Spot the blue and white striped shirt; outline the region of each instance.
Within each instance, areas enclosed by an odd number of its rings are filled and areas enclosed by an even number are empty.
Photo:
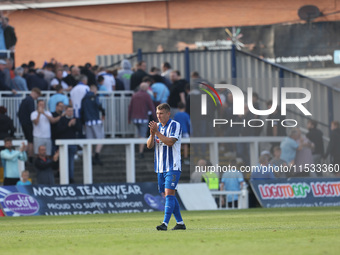
[[[179,123],[173,120],[169,119],[166,125],[163,127],[161,123],[158,123],[158,129],[160,133],[167,137],[177,139],[177,140],[172,147],[166,145],[155,135],[155,149],[154,168],[156,173],[161,173],[171,171],[181,171],[181,135],[182,131]]]

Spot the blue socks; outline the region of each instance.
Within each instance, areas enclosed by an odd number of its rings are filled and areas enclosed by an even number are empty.
[[[182,219],[180,211],[180,207],[178,201],[176,197],[171,195],[167,195],[169,196],[166,196],[165,207],[165,212],[164,219],[163,224],[164,222],[167,226],[168,224],[172,214],[173,213],[178,224],[184,224]]]
[[[183,221],[182,216],[181,218],[180,207],[178,201],[176,197],[174,197],[175,203],[175,205],[173,213],[175,217],[177,223],[180,224],[184,224]]]
[[[175,196],[169,195],[167,197],[166,195],[165,208],[165,212],[163,224],[164,222],[167,226],[168,224],[175,207]]]

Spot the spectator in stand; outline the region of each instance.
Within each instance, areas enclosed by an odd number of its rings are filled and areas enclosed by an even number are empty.
[[[307,165],[311,166],[314,162],[313,159],[312,150],[313,150],[315,146],[314,145],[306,136],[302,134],[301,137],[298,142],[299,144],[300,149],[296,151],[295,162],[295,166],[296,164],[298,171],[296,172],[301,172],[297,174],[303,176],[309,176],[307,175],[312,174],[312,177],[315,177],[315,173],[310,173],[309,172],[309,168],[311,167],[304,167]]]
[[[37,100],[41,95],[41,90],[37,88],[33,88],[31,91],[30,95],[27,96],[21,103],[19,107],[18,116],[25,138],[28,142],[27,151],[28,151],[28,155],[30,162],[33,162],[33,127],[32,122],[30,117],[32,112],[34,112],[35,108],[35,100]]]
[[[13,88],[17,91],[28,91],[27,83],[25,79],[23,78],[24,72],[24,68],[22,67],[16,67],[14,71],[15,76],[12,80]]]
[[[190,118],[189,114],[185,112],[185,105],[181,102],[179,102],[178,105],[178,109],[179,111],[175,114],[174,119],[175,121],[179,122],[182,130],[182,138],[189,138],[190,136],[190,131],[191,127],[190,122]],[[183,160],[184,164],[189,165],[190,163],[189,156],[188,158],[189,152],[188,144],[182,144],[182,146],[184,154],[184,158]]]
[[[2,140],[7,137],[14,137],[15,127],[14,129],[13,121],[11,118],[6,115],[8,109],[3,106],[0,106],[0,140]]]
[[[169,117],[173,118],[173,117],[178,111],[177,107],[179,102],[182,102],[185,106],[186,104],[186,98],[185,89],[187,82],[185,79],[181,79],[181,75],[179,71],[177,70],[171,72],[170,77],[172,84],[170,88],[170,94],[168,100],[168,104],[170,105],[171,109],[171,116]]]
[[[49,111],[51,112],[55,112],[57,103],[60,102],[61,102],[65,105],[69,105],[69,98],[64,94],[63,93],[63,88],[61,85],[57,85],[55,88],[57,93],[50,97],[49,101],[48,102]]]
[[[145,61],[141,61],[137,63],[137,70],[131,75],[130,84],[130,90],[136,91],[141,83],[142,83],[143,78],[149,74],[146,73],[147,67],[147,65]]]
[[[72,88],[72,86],[69,86],[63,79],[63,71],[62,69],[58,69],[56,72],[56,76],[52,79],[51,84],[50,82],[51,88],[52,90],[56,90],[56,87],[59,85],[61,85],[62,89],[66,91],[70,91]]]
[[[74,115],[76,118],[80,118],[80,113],[82,100],[86,94],[89,90],[89,86],[87,84],[88,81],[87,76],[83,75],[81,75],[80,78],[80,82],[72,89],[70,93],[70,97],[73,107],[74,111]]]
[[[106,71],[104,67],[101,67],[100,66],[98,75],[100,75],[104,77],[104,81],[103,85],[106,87],[108,92],[111,92],[115,90],[116,83],[115,80],[114,76]]]
[[[23,170],[21,173],[21,180],[20,180],[15,184],[17,185],[21,185],[25,186],[28,185],[32,185],[31,181],[29,179],[29,171],[27,170]]]
[[[42,70],[40,69],[39,68],[36,72],[34,69],[30,69],[26,79],[27,83],[28,89],[31,90],[34,88],[39,88],[41,91],[48,90],[49,86],[49,85],[45,79],[44,78],[44,74]]]
[[[46,146],[42,145],[40,145],[38,149],[38,153],[37,157],[34,162],[34,166],[36,171],[37,184],[50,185],[54,185],[55,183],[54,177],[54,173],[53,169],[57,169],[58,165],[59,151],[58,151],[53,155],[52,160],[47,156],[47,153]]]
[[[35,63],[32,59],[30,62],[29,60],[28,67],[29,71],[31,69],[35,69]]]
[[[105,120],[105,111],[102,106],[97,96],[97,85],[91,85],[90,90],[86,94],[82,100],[81,105],[81,114],[83,122],[85,126],[85,130],[86,138],[91,139],[104,139],[105,137],[103,121]],[[102,166],[103,164],[99,156],[103,146],[101,144],[97,144],[95,150],[95,154],[93,160],[94,165],[98,164]],[[102,116],[99,114],[102,113]]]
[[[220,191],[241,191],[242,188],[245,187],[245,182],[242,174],[239,170],[234,171],[230,169],[230,170],[224,173],[223,173],[220,186]],[[238,208],[238,195],[227,195],[227,202],[228,208]],[[236,161],[234,158],[230,163],[231,166],[236,166]],[[225,196],[222,196],[222,205],[225,204]]]
[[[72,106],[67,106],[65,111],[65,115],[61,117],[60,121],[58,122],[56,130],[57,130],[57,134],[56,138],[59,139],[76,139],[77,137],[77,133],[82,131],[81,123],[80,119],[78,119],[74,118],[73,114],[73,110]],[[69,177],[69,181],[70,183],[74,183],[74,158],[77,151],[77,145],[69,145],[68,148],[68,159]]]
[[[115,86],[115,90],[118,91],[123,91],[125,90],[125,86],[123,82],[123,81],[118,78],[118,70],[116,67],[112,72],[112,74],[115,80],[116,85]]]
[[[121,68],[118,72],[118,74],[117,78],[121,80],[123,82],[124,86],[124,90],[130,90],[130,80],[133,72],[131,69],[131,65],[129,60],[125,59],[123,59],[121,63]]]
[[[331,124],[331,128],[330,141],[328,145],[326,153],[324,157],[325,158],[329,157],[327,156],[330,155],[331,157],[331,162],[333,165],[337,165],[336,164],[340,165],[340,125],[338,121],[332,121]]]
[[[50,156],[52,152],[51,129],[51,122],[52,124],[56,122],[60,119],[60,117],[54,118],[53,117],[51,113],[51,112],[45,110],[45,101],[43,100],[38,100],[37,105],[37,110],[31,113],[31,120],[33,123],[33,139],[34,153],[38,155],[38,148],[42,145],[44,145],[47,149],[46,153],[49,157]]]
[[[6,61],[6,65],[3,71],[5,75],[5,83],[10,85],[11,88],[14,88],[12,81],[13,78],[15,77],[13,69],[13,59],[9,58],[7,58]]]
[[[268,155],[264,155],[266,154],[262,155],[261,155],[259,159],[259,164],[254,172],[253,170],[251,174],[251,179],[260,180],[268,180],[276,178],[272,170],[272,169],[269,168],[269,160]]]
[[[140,90],[133,95],[130,102],[128,113],[128,119],[129,125],[132,121],[137,128],[138,132],[138,137],[145,138],[148,130],[148,126],[149,120],[148,112],[151,111],[154,119],[156,119],[155,108],[150,96],[147,92],[149,87],[148,83],[144,82],[140,84]],[[143,143],[139,145],[139,157],[140,159],[144,158],[144,153],[143,155],[144,147]]]
[[[70,69],[68,65],[66,64],[65,63],[62,67],[63,72],[63,76],[61,77],[65,78],[69,75],[70,71]]]
[[[166,103],[168,99],[170,93],[168,88],[167,87],[163,82],[163,77],[160,77],[162,76],[156,74],[151,77],[152,81],[151,89],[153,93],[152,99],[155,105],[156,106],[162,103]]]
[[[283,140],[280,145],[281,151],[281,159],[285,161],[289,165],[295,165],[295,159],[297,150],[301,149],[303,145],[303,143],[299,143],[300,138],[301,140],[301,132],[299,128],[292,128],[290,132],[290,135]]]
[[[98,91],[107,92],[107,88],[103,85],[104,83],[104,77],[101,75],[99,75],[97,79],[97,83]],[[101,96],[104,96],[102,93]]]
[[[26,147],[25,143],[22,143],[22,147],[21,145],[19,152],[13,149],[12,138],[5,138],[4,141],[4,145],[5,149],[1,151],[0,156],[1,154],[1,158],[2,164],[4,168],[4,184],[5,186],[12,185],[16,185],[16,184],[20,179],[20,171],[18,167],[18,160],[25,161],[27,160]]]
[[[197,164],[199,171],[196,171],[196,168],[195,171],[191,173],[190,178],[190,183],[201,183],[202,181],[203,170],[202,172],[201,169],[205,169],[207,165],[207,161],[204,159],[200,159],[197,163]]]
[[[157,75],[161,75],[161,72],[159,68],[153,66],[153,67],[150,68],[149,76],[150,75],[152,76]],[[163,76],[162,78],[164,78]]]
[[[55,143],[55,140],[58,139],[58,124],[60,121],[60,120],[65,114],[64,109],[65,111],[65,106],[63,102],[61,101],[56,103],[55,109],[52,113],[52,117],[57,120],[53,123],[51,123],[51,130],[52,148],[52,155],[54,154],[57,149],[57,147]]]
[[[317,129],[317,122],[314,120],[309,120],[307,124],[308,132],[306,135],[309,140],[315,145],[313,152],[313,158],[314,164],[320,164],[321,162],[321,158],[323,157],[324,153],[323,132],[322,134],[321,130]]]
[[[171,79],[171,72],[173,71],[170,64],[171,63],[165,62],[162,65],[162,71],[161,76],[165,77],[166,79],[170,81]]]
[[[6,49],[11,51],[11,58],[14,59],[14,54],[15,46],[17,42],[17,39],[14,28],[13,27],[9,25],[9,18],[7,17],[3,17],[2,14],[0,14],[2,18],[2,27],[4,35]]]
[[[91,71],[92,65],[90,63],[86,63],[84,67],[83,69],[82,67],[81,74],[82,74],[86,75],[88,78],[88,84],[93,85],[91,84],[96,84],[96,76],[92,70]]]
[[[74,66],[70,69],[71,71],[71,73],[66,76],[63,80],[65,82],[70,86],[73,88],[74,87],[79,83],[81,75],[80,73],[80,69],[78,67]]]
[[[50,86],[51,82],[55,76],[55,74],[53,70],[55,70],[55,65],[52,63],[45,63],[42,69],[42,71],[44,74],[44,78],[46,81],[49,87],[50,90]],[[53,59],[52,60],[53,62]]]
[[[274,156],[269,162],[269,164],[275,167],[286,166],[287,166],[287,162],[281,159],[281,148],[279,146],[275,146],[273,149],[273,156]],[[275,176],[283,178],[288,177],[285,172],[281,172],[283,171],[279,172],[275,172]]]
[[[0,91],[12,91],[13,94],[16,94],[16,90],[12,89],[11,84],[6,83],[6,78],[5,69],[7,64],[5,60],[1,59],[0,60]]]
[[[29,69],[28,65],[25,63],[24,62],[21,66],[24,70],[22,78],[23,77],[26,81],[26,77],[28,73]]]

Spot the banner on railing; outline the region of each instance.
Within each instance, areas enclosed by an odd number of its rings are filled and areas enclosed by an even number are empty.
[[[261,180],[252,180],[250,183],[255,195],[262,207],[270,208],[281,207],[308,207],[331,206],[340,206],[340,179],[330,178],[293,178],[291,179]]]
[[[3,213],[8,216],[45,215],[69,215],[115,213],[128,213],[145,212],[160,211],[164,210],[164,200],[158,192],[156,183],[112,183],[110,184],[76,185],[63,185],[45,186],[41,185],[25,186],[8,186],[0,187],[0,203]]]

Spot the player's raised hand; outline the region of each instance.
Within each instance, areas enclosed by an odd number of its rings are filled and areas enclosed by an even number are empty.
[[[149,125],[150,131],[150,132],[153,136],[156,132],[157,130],[157,123],[154,121],[150,121]]]

